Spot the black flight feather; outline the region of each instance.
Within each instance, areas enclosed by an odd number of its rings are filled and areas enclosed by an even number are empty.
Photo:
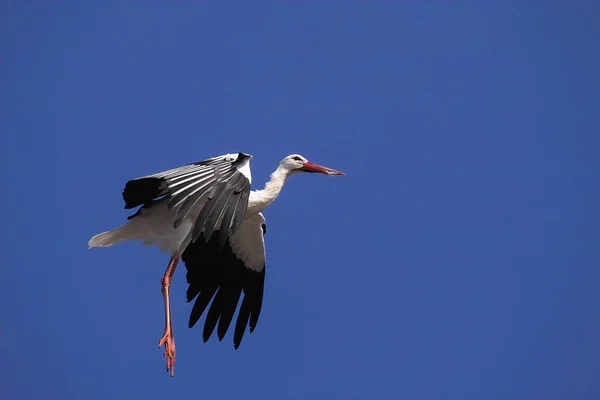
[[[231,324],[238,304],[242,298],[239,313],[235,323],[234,334],[234,349],[238,348],[248,327],[252,333],[257,325],[263,300],[264,290],[265,268],[258,272],[246,268],[243,262],[234,255],[228,239],[221,249],[219,243],[219,230],[215,232],[206,244],[201,239],[189,244],[182,256],[182,260],[185,264],[187,271],[186,277],[188,285],[187,296],[188,302],[195,301],[190,314],[189,327],[194,327],[208,307],[202,333],[203,341],[208,341],[216,327],[219,341],[223,339]]]

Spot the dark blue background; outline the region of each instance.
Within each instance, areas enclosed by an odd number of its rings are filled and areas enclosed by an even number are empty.
[[[599,249],[600,51],[599,7],[592,2],[524,1],[273,1],[269,2],[149,1],[8,1],[0,4],[0,130],[2,206],[0,388],[3,399],[478,399],[600,399]],[[125,221],[121,190],[128,179],[236,150],[253,154],[254,187],[259,189],[283,156],[298,152],[316,162],[347,172],[347,177],[294,176],[268,211],[266,298],[257,330],[234,352],[231,337],[202,344],[201,329],[188,330],[184,270],[178,270],[172,290],[178,355],[175,379],[168,378],[157,344],[164,326],[160,279],[169,256],[131,242],[108,249],[87,250],[89,237]]]

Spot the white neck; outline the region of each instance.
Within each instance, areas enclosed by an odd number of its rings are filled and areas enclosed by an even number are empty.
[[[266,184],[264,189],[260,190],[252,191],[249,196],[249,202],[246,217],[248,217],[262,211],[270,205],[277,197],[281,191],[284,184],[289,175],[289,170],[279,167],[271,174],[270,179]]]

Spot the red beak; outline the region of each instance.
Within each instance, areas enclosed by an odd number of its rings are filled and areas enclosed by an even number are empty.
[[[301,170],[305,172],[318,173],[320,173],[330,175],[345,175],[344,173],[336,170],[319,165],[308,161],[306,162],[305,162]]]

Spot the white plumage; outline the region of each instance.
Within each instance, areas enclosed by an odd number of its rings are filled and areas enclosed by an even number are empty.
[[[89,242],[89,247],[107,247],[128,240],[141,240],[143,245],[154,245],[164,252],[174,253],[180,249],[188,237],[193,226],[193,221],[187,218],[178,228],[174,228],[173,223],[175,212],[167,207],[167,198],[153,204],[149,207],[140,210],[140,214],[120,227],[99,234],[93,237]]]

